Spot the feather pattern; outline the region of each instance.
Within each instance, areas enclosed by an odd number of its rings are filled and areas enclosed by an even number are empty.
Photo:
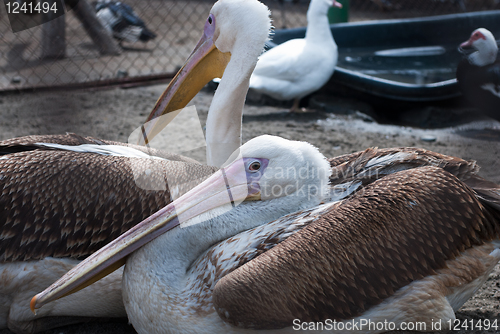
[[[3,155],[0,161],[0,262],[38,260],[49,256],[82,259],[94,252],[170,202],[173,193],[177,196],[187,191],[217,169],[183,161],[188,159],[155,150],[149,151],[163,157],[177,160],[155,160],[153,169],[151,159],[83,153],[48,148],[39,143],[46,142],[73,145],[93,144],[126,146],[122,144],[69,134],[64,136],[28,136],[0,142],[0,151]],[[169,188],[157,191],[145,190],[144,186],[151,185],[150,189],[161,183],[166,183],[167,175]],[[144,147],[135,146],[137,150],[149,153]],[[139,174],[149,169],[153,171],[148,174]],[[201,178],[193,180],[193,175],[197,175]]]
[[[217,244],[202,254],[189,270],[187,283],[185,291],[186,299],[192,300],[190,304],[196,312],[213,312],[213,307],[211,295],[215,286],[220,279],[269,250],[318,219],[325,213],[336,206],[338,202],[331,202],[312,209],[297,212],[287,215],[270,223],[242,232]]]
[[[290,331],[295,319],[307,322],[320,322],[329,319],[340,321],[359,319],[414,321],[435,317],[446,320],[454,319],[454,313],[482,284],[500,257],[500,213],[494,202],[499,187],[476,176],[477,169],[475,163],[423,150],[409,149],[371,149],[330,160],[330,167],[343,171],[329,179],[334,186],[344,186],[348,194],[339,201],[329,201],[322,196],[316,199],[316,207],[302,206],[304,210],[283,216],[275,213],[278,204],[293,212],[305,198],[290,203],[288,198],[274,198],[268,201],[243,203],[220,216],[215,212],[203,212],[199,222],[185,229],[178,226],[141,247],[128,257],[123,280],[124,303],[131,321],[140,332],[157,333],[173,330],[211,333],[215,331],[246,332],[254,330],[277,330]],[[242,150],[247,154],[272,159],[268,146],[260,144]],[[272,162],[278,166],[309,164],[310,159],[298,159],[296,164],[281,156]],[[46,296],[59,288],[52,287],[35,297],[35,303]],[[63,288],[68,280],[63,277],[55,286]],[[191,320],[188,330],[183,324],[186,318]],[[320,183],[324,184],[330,174],[324,174]],[[180,211],[187,209],[179,203],[174,203]],[[101,253],[116,251],[112,245]],[[83,265],[69,275],[85,270]],[[314,153],[320,154],[309,146],[303,146]],[[126,237],[116,242],[128,243]],[[193,194],[201,195],[198,187]]]
[[[48,256],[84,258],[134,225],[170,202],[170,191],[149,191],[140,189],[134,180],[129,158],[57,150],[42,143],[72,146],[87,145],[116,145],[127,148],[126,144],[70,134],[62,135],[20,137],[0,142],[0,178],[2,210],[0,214],[1,229],[0,262],[40,259]],[[333,171],[330,181],[338,199],[344,198],[382,176],[404,169],[428,165],[441,167],[464,180],[469,178],[479,170],[475,163],[421,149],[410,148],[380,149],[372,148],[364,151],[329,159]],[[191,162],[191,159],[161,151],[134,145],[128,145],[139,151],[169,160],[160,162],[163,172],[174,166],[179,170],[178,183],[182,186],[174,188],[175,196],[182,194],[200,180],[188,182],[187,175],[211,173],[216,169],[186,163],[182,169],[177,161]],[[146,169],[149,163],[137,158],[133,168]],[[163,174],[149,180],[152,184],[166,178]],[[489,199],[499,193],[489,191]],[[55,229],[61,223],[63,228]],[[480,178],[475,178],[477,184]]]
[[[38,149],[50,149],[43,144],[45,143],[70,146],[89,145],[110,145],[130,147],[145,153],[151,156],[163,158],[172,161],[181,161],[193,163],[198,163],[198,162],[190,158],[164,151],[148,147],[112,141],[94,138],[92,137],[85,137],[72,133],[68,133],[64,135],[33,135],[8,139],[0,142],[0,156],[23,151],[30,151]]]
[[[400,171],[426,166],[433,166],[438,167],[454,175],[462,181],[466,181],[472,177],[480,178],[475,176],[479,170],[479,168],[475,161],[467,161],[462,159],[441,154],[424,149],[408,147],[403,147],[399,148],[390,148],[386,149],[370,148],[363,151],[331,158],[329,160],[332,171],[330,179],[332,200],[339,200],[348,196],[373,182],[390,174]]]
[[[213,303],[219,315],[223,320],[240,327],[260,329],[275,329],[291,326],[294,318],[303,321],[321,321],[327,319],[349,319],[361,315],[392,296],[400,289],[411,283],[432,275],[466,250],[498,238],[500,230],[500,217],[499,213],[482,204],[473,191],[447,172],[435,167],[424,167],[398,172],[376,181],[342,202],[327,213],[273,248],[220,279],[213,292]]]
[[[90,145],[131,147],[142,152],[168,160],[161,162],[161,170],[166,171],[175,165],[180,174],[176,177],[180,186],[172,189],[177,197],[199,181],[188,182],[187,175],[210,173],[216,170],[190,163],[180,167],[180,161],[192,162],[191,159],[158,150],[71,134],[66,135],[32,136],[16,138],[0,142],[0,182],[2,209],[0,213],[1,231],[0,262],[40,259],[49,256],[83,258],[170,202],[170,191],[149,191],[140,189],[134,180],[129,158],[107,156],[90,153],[79,153],[55,149],[43,143],[72,146]],[[372,148],[364,151],[329,159],[332,170],[331,183],[338,199],[344,198],[382,176],[404,169],[428,165],[441,167],[463,180],[468,179],[479,170],[475,163],[425,150],[413,148],[380,149]],[[498,190],[491,192],[492,187],[485,189],[482,181],[484,195],[491,200],[495,195],[498,204]],[[149,165],[143,159],[136,159],[135,168],[145,170]],[[153,184],[167,177],[163,174],[149,180]],[[476,185],[481,178],[475,178]],[[55,229],[61,223],[63,228]]]

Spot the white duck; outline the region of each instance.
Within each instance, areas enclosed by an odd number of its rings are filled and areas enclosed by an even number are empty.
[[[308,24],[305,38],[290,40],[264,53],[259,59],[250,80],[250,88],[279,100],[286,100],[295,99],[291,111],[299,111],[299,105],[300,99],[321,88],[330,78],[334,71],[338,57],[338,49],[331,32],[327,16],[328,9],[332,6],[342,8],[341,4],[334,0],[311,0],[307,15]]]
[[[479,28],[472,32],[470,39],[460,45],[459,51],[463,53],[464,57],[457,67],[457,80],[460,88],[464,96],[475,106],[488,116],[500,121],[500,61],[498,58],[498,45],[492,33],[485,28]]]

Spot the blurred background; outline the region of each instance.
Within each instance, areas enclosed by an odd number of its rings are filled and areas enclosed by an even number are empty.
[[[205,19],[214,1],[202,0],[165,1],[161,0],[126,0],[122,2],[131,8],[106,8],[106,2],[77,1],[66,1],[67,14],[53,20],[48,24],[40,25],[14,33],[6,14],[6,7],[0,4],[0,91],[7,91],[37,88],[68,87],[89,87],[112,84],[132,85],[171,78],[189,55],[200,36]],[[500,0],[344,0],[344,12],[329,16],[332,21],[359,21],[417,17],[488,10],[500,9]],[[88,10],[96,11],[102,22],[115,19],[119,13],[134,20],[138,30],[143,27],[136,23],[142,21],[147,30],[145,36],[136,41],[116,32],[111,40],[99,40],[99,32],[92,31]],[[306,26],[306,14],[310,0],[263,0],[271,8],[273,23],[276,29]],[[42,14],[35,14],[26,19],[36,23],[48,19]],[[38,2],[17,0],[18,4]],[[121,22],[117,26],[129,24]]]

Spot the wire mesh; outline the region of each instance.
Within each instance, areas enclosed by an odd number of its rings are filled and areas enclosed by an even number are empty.
[[[41,25],[16,33],[12,32],[6,16],[6,7],[0,4],[0,86],[0,91],[33,87],[42,87],[65,86],[71,84],[94,84],[101,81],[129,79],[174,73],[190,54],[201,34],[205,20],[214,2],[209,0],[124,0],[158,37],[145,43],[139,42],[120,42],[121,55],[104,55],[88,35],[72,9],[56,20],[64,20],[66,48],[64,59],[43,59],[42,52],[43,29]],[[413,17],[496,9],[500,7],[500,0],[350,0],[349,21],[371,20]],[[271,10],[274,25],[277,29],[307,26],[306,13],[309,0],[264,0]]]

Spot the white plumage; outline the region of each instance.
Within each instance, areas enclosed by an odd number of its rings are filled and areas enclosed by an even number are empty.
[[[300,99],[321,88],[329,79],[333,73],[338,59],[338,50],[330,29],[327,13],[330,6],[342,7],[336,0],[312,0],[307,13],[308,24],[305,38],[290,40],[264,53],[259,59],[250,80],[250,88],[279,100],[285,100],[296,99],[291,111],[296,111]]]

